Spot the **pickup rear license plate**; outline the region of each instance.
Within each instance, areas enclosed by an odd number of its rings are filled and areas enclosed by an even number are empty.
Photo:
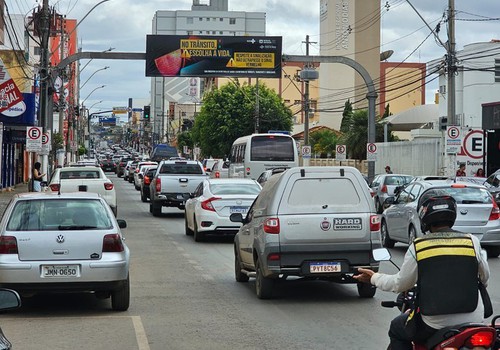
[[[42,276],[47,278],[68,277],[80,277],[80,265],[42,265]]]
[[[341,272],[341,263],[339,262],[311,262],[310,265],[310,273],[328,273]]]
[[[246,214],[248,210],[248,207],[238,206],[234,206],[230,207],[230,213],[237,213]]]

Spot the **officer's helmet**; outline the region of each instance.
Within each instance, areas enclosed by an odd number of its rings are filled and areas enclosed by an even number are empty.
[[[424,192],[420,198],[417,208],[421,225],[421,230],[424,234],[429,230],[431,225],[445,225],[452,227],[455,222],[457,214],[457,207],[455,199],[449,195],[443,194],[442,190],[431,189]]]

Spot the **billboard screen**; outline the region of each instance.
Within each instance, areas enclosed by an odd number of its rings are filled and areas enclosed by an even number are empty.
[[[148,35],[146,45],[146,76],[151,77],[256,77],[277,78],[281,77],[281,59],[282,37],[252,36],[214,36]]]

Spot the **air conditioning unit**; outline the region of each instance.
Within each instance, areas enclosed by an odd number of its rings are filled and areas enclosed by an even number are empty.
[[[441,94],[445,94],[446,92],[446,85],[442,85],[440,86],[439,87],[439,93]]]

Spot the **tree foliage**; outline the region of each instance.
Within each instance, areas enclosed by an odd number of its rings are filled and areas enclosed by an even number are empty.
[[[325,129],[314,132],[310,134],[310,141],[313,152],[320,155],[321,158],[326,158],[328,155],[333,156],[335,153],[335,151],[338,140],[336,133],[331,130]]]
[[[256,89],[255,85],[240,84],[236,83],[225,85],[218,89],[214,89],[204,96],[201,112],[197,115],[192,131],[192,138],[195,144],[201,148],[202,156],[228,157],[233,140],[239,137],[254,133],[256,125],[255,121]],[[270,130],[281,130],[290,131],[292,127],[292,112],[275,92],[263,84],[259,84],[258,92],[259,98],[259,121],[258,132],[266,132]]]
[[[179,133],[177,136],[177,148],[183,151],[183,147],[186,146],[191,149],[195,148],[194,147],[194,144],[191,131],[186,131]]]

